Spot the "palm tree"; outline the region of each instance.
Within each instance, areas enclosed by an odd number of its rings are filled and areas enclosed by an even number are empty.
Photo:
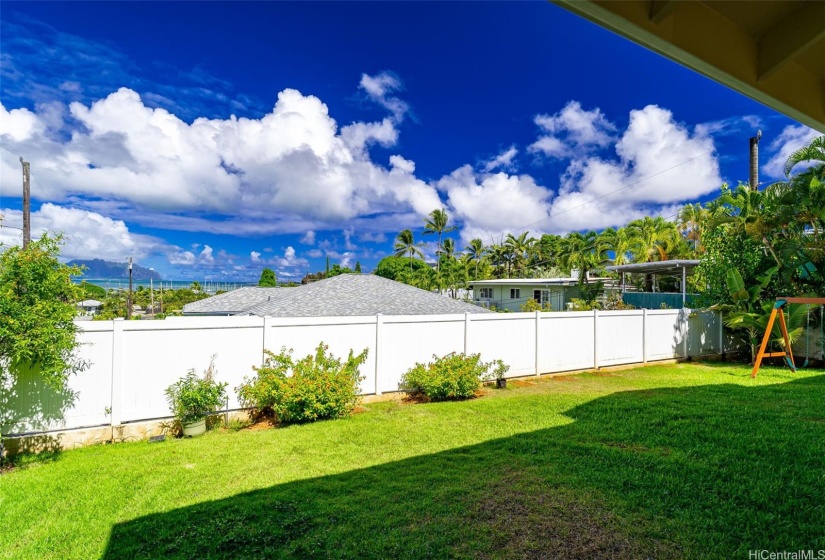
[[[395,255],[400,256],[409,255],[410,263],[410,274],[412,275],[413,268],[412,265],[413,257],[417,255],[423,258],[423,253],[419,248],[422,243],[415,243],[412,231],[408,229],[403,229],[398,235],[394,244]]]
[[[604,259],[598,239],[598,235],[593,231],[589,231],[583,234],[578,232],[569,233],[563,240],[560,252],[560,259],[564,267],[572,271],[574,269],[579,270],[579,282],[582,284],[588,284],[588,273],[601,264]]]
[[[825,136],[821,136],[816,138],[807,146],[794,151],[788,158],[785,165],[784,170],[786,176],[790,177],[790,174],[794,167],[800,163],[807,162],[816,162],[809,171],[813,171],[813,175],[817,177],[820,181],[825,181]]]
[[[708,220],[709,211],[699,203],[684,205],[678,215],[677,229],[688,241],[692,242],[694,253],[698,253],[701,235]]]
[[[636,262],[651,262],[655,260],[668,260],[667,249],[676,241],[677,233],[675,224],[667,221],[660,216],[655,218],[647,216],[642,219],[633,220],[627,226],[628,232],[633,240],[634,255]]]
[[[487,253],[487,250],[481,239],[477,238],[470,241],[470,242],[465,248],[465,250],[469,256],[471,261],[475,261],[475,274],[474,279],[478,281],[478,269],[481,262]]]
[[[431,212],[429,218],[425,218],[425,225],[423,233],[424,235],[433,234],[438,234],[438,252],[442,251],[442,235],[456,230],[457,226],[448,226],[449,221],[449,217],[445,209],[436,209]],[[437,271],[439,266],[437,261]]]
[[[517,237],[512,234],[507,235],[504,245],[508,248],[511,261],[516,272],[518,272],[523,269],[524,263],[527,257],[527,253],[535,242],[534,238],[527,238],[528,232],[524,232]]]
[[[630,261],[634,244],[631,236],[627,228],[621,228],[617,229],[607,228],[599,234],[599,241],[604,251],[612,251],[614,254],[612,261],[614,265],[619,265],[626,264]]]
[[[446,257],[448,260],[454,258],[455,254],[455,243],[453,239],[449,238],[444,240],[440,253],[439,252],[440,256]]]
[[[494,267],[495,275],[500,278],[503,272],[502,266],[507,260],[507,249],[503,245],[497,244],[493,244],[487,250]]]

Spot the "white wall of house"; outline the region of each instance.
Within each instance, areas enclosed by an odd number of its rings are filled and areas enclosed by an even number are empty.
[[[538,294],[541,298],[541,303],[550,303],[553,311],[565,311],[567,302],[579,296],[579,289],[575,286],[549,286],[545,284],[527,284],[487,285],[480,284],[473,287],[473,300],[486,305],[494,305],[498,309],[504,309],[515,312],[521,311],[521,307],[530,299],[534,299]]]
[[[170,416],[163,390],[192,368],[201,373],[214,355],[218,380],[228,382],[229,410],[241,408],[234,389],[262,363],[264,348],[278,353],[282,347],[293,349],[295,358],[308,355],[323,341],[336,356],[345,357],[349,350],[370,352],[362,370],[361,394],[398,392],[401,376],[415,364],[453,352],[480,353],[484,361],[500,359],[510,366],[508,377],[516,377],[716,353],[726,344],[718,314],[685,310],[633,310],[584,312],[297,318],[223,317],[169,318],[163,321],[101,321],[77,323],[80,330],[80,355],[88,364],[88,369],[69,378],[69,392],[56,393],[32,373],[0,387],[0,423],[4,434],[35,433],[65,429],[126,424]]]

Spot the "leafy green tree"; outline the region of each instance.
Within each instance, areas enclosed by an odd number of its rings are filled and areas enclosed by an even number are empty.
[[[408,229],[403,229],[398,235],[394,244],[395,255],[398,256],[409,255],[409,269],[411,274],[413,271],[413,257],[416,256],[423,258],[423,254],[420,249],[421,243],[416,243],[412,231]]]
[[[634,241],[627,228],[607,228],[599,234],[599,242],[605,250],[615,253],[612,261],[614,265],[621,265],[626,264],[631,260]]]
[[[277,280],[275,272],[269,268],[263,268],[258,284],[258,286],[267,287],[277,287]]]
[[[106,289],[100,286],[82,281],[79,287],[81,295],[79,296],[83,299],[94,299],[99,301],[103,301],[107,295]]]
[[[408,261],[405,257],[392,256],[388,256],[381,259],[378,263],[374,272],[375,275],[393,280],[402,281],[402,277],[404,273],[410,274]],[[426,269],[430,268],[422,260],[413,260],[413,270]]]
[[[63,387],[68,376],[84,369],[85,364],[77,356],[77,328],[73,321],[80,292],[70,279],[82,272],[79,268],[61,264],[58,259],[63,238],[45,234],[38,240],[33,240],[25,250],[19,247],[7,247],[0,255],[0,343],[0,381],[24,369],[38,371],[43,380],[55,387]]]
[[[659,216],[654,218],[647,216],[642,219],[633,220],[627,226],[628,232],[633,240],[633,254],[637,262],[648,262],[668,259],[668,250],[675,241],[678,235],[675,224]]]
[[[354,271],[356,273],[362,273],[361,264],[360,266],[360,261],[356,261],[356,263]]]
[[[350,274],[354,272],[348,267],[341,267],[341,264],[335,263],[326,275],[327,279],[341,274]]]

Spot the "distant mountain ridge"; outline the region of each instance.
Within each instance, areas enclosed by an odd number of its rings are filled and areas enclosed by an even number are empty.
[[[76,259],[69,262],[68,264],[74,266],[74,265],[86,267],[81,277],[113,279],[129,279],[128,264],[124,262],[112,262],[99,259],[84,260]],[[161,280],[161,274],[133,263],[132,270],[132,277],[134,281]]]

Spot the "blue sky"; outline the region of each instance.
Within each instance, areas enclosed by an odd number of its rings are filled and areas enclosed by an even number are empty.
[[[389,251],[398,229],[409,227],[419,234],[426,213],[443,205],[460,228],[453,234],[460,246],[475,236],[488,243],[510,232],[553,233],[620,225],[645,214],[672,216],[680,204],[715,197],[721,183],[747,180],[747,140],[761,127],[762,180],[777,178],[786,154],[815,135],[813,131],[753,101],[546,2],[494,3],[95,3],[4,3],[0,19],[0,207],[7,225],[20,225],[19,153],[32,162],[35,233],[47,229],[67,232],[66,256],[122,260],[131,255],[171,279],[254,279],[268,265],[285,281],[322,268],[326,259],[369,269]],[[0,241],[19,243],[19,231],[2,227]]]

